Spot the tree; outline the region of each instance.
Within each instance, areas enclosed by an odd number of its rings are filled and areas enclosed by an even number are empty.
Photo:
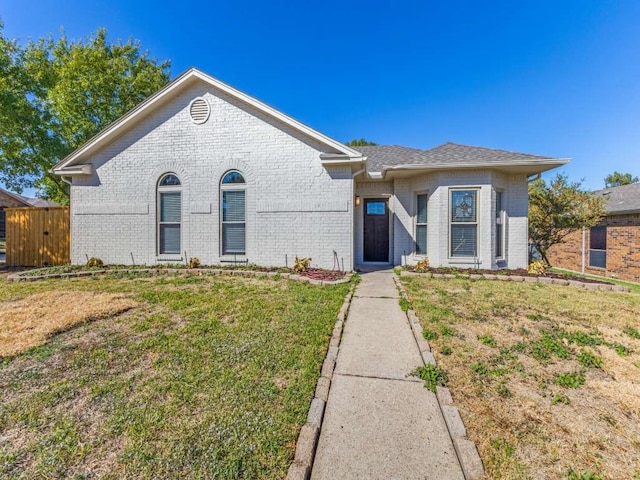
[[[354,147],[363,146],[377,146],[378,144],[367,140],[363,138],[359,139],[355,139],[350,141],[345,144],[348,146]]]
[[[566,175],[559,174],[547,184],[542,178],[529,183],[529,235],[532,242],[540,253],[544,261],[549,264],[547,254],[551,246],[563,243],[568,235],[583,227],[589,228],[598,224],[606,213],[603,197],[595,197],[592,193],[582,190],[580,182],[570,183]]]
[[[615,171],[604,178],[606,188],[608,188],[632,184],[640,182],[640,178],[638,176],[634,176],[630,173],[622,173]]]
[[[2,22],[0,25],[0,181],[19,193],[25,188],[37,188],[39,196],[63,203],[68,203],[68,186],[57,176],[49,172],[52,166],[88,140],[106,126],[134,107],[169,81],[169,64],[167,60],[160,63],[141,50],[140,42],[130,39],[125,43],[108,44],[106,29],[101,29],[84,41],[69,41],[64,34],[57,40],[49,37],[21,46],[14,40],[4,38]]]

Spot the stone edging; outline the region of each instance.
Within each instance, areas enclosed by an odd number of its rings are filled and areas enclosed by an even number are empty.
[[[326,356],[321,369],[321,375],[317,383],[314,397],[311,402],[306,424],[302,427],[296,443],[294,462],[290,465],[286,480],[308,480],[310,476],[316,449],[324,416],[325,408],[327,402],[340,344],[343,328],[354,292],[355,286],[353,284],[339,311]]]
[[[484,478],[484,470],[483,465],[474,442],[468,439],[466,435],[466,429],[457,408],[453,404],[451,394],[448,388],[438,386],[436,392],[437,401],[443,416],[466,480],[478,480]],[[409,308],[406,314],[424,363],[436,366],[436,360],[427,341],[422,336],[422,327],[414,310]],[[402,298],[408,301],[407,293],[398,276],[394,274],[394,280]]]
[[[565,285],[592,290],[627,292],[631,292],[630,288],[615,284],[583,282],[575,280],[570,280],[540,276],[532,277],[516,275],[478,274],[465,274],[461,275],[433,273],[431,272],[421,273],[402,270],[399,276],[415,277],[438,278],[459,278],[477,280],[492,280],[522,282],[561,285]]]
[[[337,280],[319,280],[291,273],[282,272],[270,272],[247,270],[235,270],[203,268],[183,269],[159,268],[144,268],[140,269],[126,269],[83,271],[67,273],[63,273],[36,275],[11,274],[7,277],[7,281],[34,281],[46,279],[65,278],[71,278],[101,275],[111,273],[140,273],[163,274],[177,274],[181,273],[190,274],[231,275],[249,277],[274,277],[278,276],[284,278],[314,285],[334,285],[346,283],[350,281],[352,274],[346,274],[345,278]]]

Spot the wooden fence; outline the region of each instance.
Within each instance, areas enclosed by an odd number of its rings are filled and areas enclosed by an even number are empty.
[[[37,267],[70,263],[70,222],[69,207],[45,207],[41,208],[5,208],[6,218],[6,266],[28,266]]]

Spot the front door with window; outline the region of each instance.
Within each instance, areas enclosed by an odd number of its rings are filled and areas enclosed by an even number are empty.
[[[383,199],[364,199],[364,262],[389,262],[389,217],[387,200]]]

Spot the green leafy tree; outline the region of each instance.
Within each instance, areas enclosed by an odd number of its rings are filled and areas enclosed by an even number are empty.
[[[359,139],[355,139],[350,141],[345,144],[348,146],[354,147],[363,146],[377,146],[378,144],[367,140],[363,138]]]
[[[68,204],[68,186],[58,177],[48,172],[53,165],[84,143],[106,126],[134,107],[169,81],[169,61],[159,62],[141,50],[140,43],[131,39],[124,43],[108,43],[106,29],[100,29],[86,40],[69,41],[64,34],[59,39],[43,38],[23,46],[4,37],[2,24],[0,22],[0,181],[19,193],[25,188],[37,188],[40,196]]]
[[[549,264],[547,253],[553,245],[563,243],[568,235],[583,227],[591,227],[597,225],[606,213],[604,199],[582,189],[580,182],[571,183],[566,175],[558,174],[547,184],[542,178],[529,183],[529,233],[530,239],[540,253],[544,261]]]
[[[615,171],[604,178],[606,188],[608,188],[632,184],[640,182],[640,178],[638,176],[634,176],[630,173],[622,173]]]

